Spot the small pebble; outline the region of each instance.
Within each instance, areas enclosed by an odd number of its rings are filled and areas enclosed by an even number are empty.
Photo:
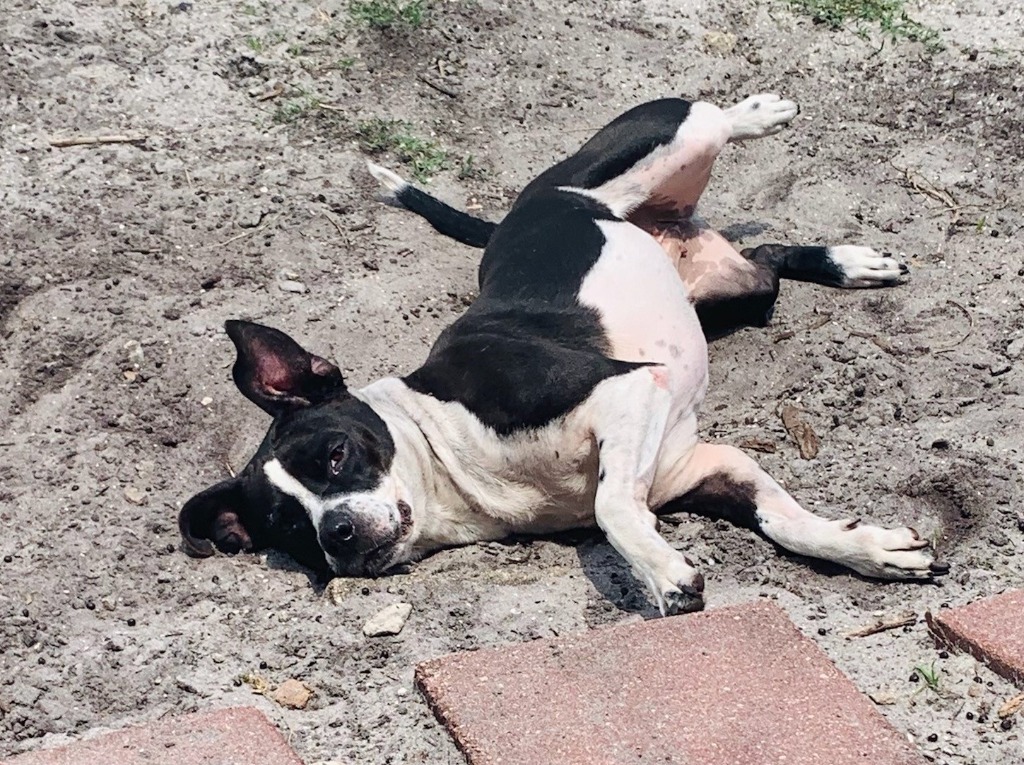
[[[301,294],[307,293],[308,289],[305,284],[299,281],[288,279],[279,281],[278,285],[281,290],[292,293]]]
[[[400,634],[412,610],[412,604],[399,602],[386,607],[369,619],[363,627],[363,634],[367,637],[373,637]]]

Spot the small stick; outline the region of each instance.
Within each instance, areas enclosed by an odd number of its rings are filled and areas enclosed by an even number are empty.
[[[967,317],[969,322],[969,327],[967,333],[954,345],[944,348],[932,351],[935,354],[950,352],[960,347],[972,334],[974,326],[973,316],[966,307],[954,300],[948,298],[947,303],[959,308]]]
[[[283,94],[285,90],[283,84],[277,83],[272,89],[256,97],[255,101],[261,102],[273,99]]]
[[[259,225],[245,231],[222,242],[209,245],[208,248],[217,248],[222,247],[244,238],[252,235],[264,227],[270,219],[277,217],[275,216],[265,216]]]
[[[1004,703],[997,712],[997,716],[1001,719],[1005,719],[1012,716],[1014,714],[1024,706],[1024,693],[1021,693]]]
[[[138,143],[145,142],[149,136],[109,135],[103,135],[99,136],[80,136],[64,138],[53,138],[49,141],[51,146],[59,148],[88,145],[116,144],[121,143]]]
[[[459,94],[455,91],[441,84],[436,82],[422,74],[417,74],[417,79],[437,91],[452,98],[459,98]]]
[[[887,621],[880,620],[873,625],[850,632],[844,636],[848,639],[868,636],[890,630],[912,625],[917,622],[917,617],[916,613],[910,613],[900,617]]]
[[[324,215],[331,223],[335,228],[340,236],[344,239],[344,233],[342,228],[340,224],[330,213],[325,211]]]

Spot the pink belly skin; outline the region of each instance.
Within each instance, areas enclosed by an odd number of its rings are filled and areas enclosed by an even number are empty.
[[[580,290],[580,302],[596,309],[611,340],[613,357],[620,360],[664,364],[668,372],[667,384],[673,394],[674,408],[680,415],[685,409],[692,412],[702,399],[707,386],[707,347],[705,337],[678,272],[661,247],[652,237],[630,223],[600,221],[607,242],[598,261],[587,275]]]

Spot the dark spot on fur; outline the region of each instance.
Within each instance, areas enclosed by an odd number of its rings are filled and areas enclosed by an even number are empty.
[[[598,479],[599,483],[604,481],[603,480],[605,479],[606,473],[604,469],[602,468],[599,473]]]
[[[687,493],[662,505],[656,512],[660,514],[687,512],[723,519],[735,525],[758,531],[761,527],[756,512],[756,487],[752,482],[738,481],[722,471],[706,477]]]
[[[750,107],[752,111],[760,109],[761,105],[761,102],[754,102]]]

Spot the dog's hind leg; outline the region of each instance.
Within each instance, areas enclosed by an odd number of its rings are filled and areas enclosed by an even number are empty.
[[[797,104],[763,93],[726,110],[705,102],[688,102],[681,99],[664,99],[639,106],[622,115],[600,131],[575,154],[542,174],[524,190],[522,197],[527,197],[533,188],[557,186],[577,190],[602,202],[617,216],[626,217],[641,208],[657,212],[657,217],[675,221],[691,217],[708,182],[714,161],[727,143],[778,132],[799,113]]]
[[[648,585],[663,615],[703,609],[703,578],[684,555],[672,547],[656,530],[657,520],[647,503],[658,462],[659,451],[672,411],[667,368],[660,366],[648,366],[602,382],[593,393],[588,406],[593,413],[591,424],[599,455],[599,473],[595,501],[595,519],[611,544],[631,566],[638,577]]]
[[[928,544],[910,527],[887,529],[861,523],[859,519],[828,520],[805,510],[746,454],[733,446],[699,443],[687,460],[669,467],[663,475],[659,474],[651,500],[658,513],[686,511],[718,517],[755,530],[782,547],[793,552],[838,563],[865,576],[884,579],[929,579],[947,572],[949,567],[935,562],[927,550]]]
[[[770,319],[779,290],[780,279],[797,280],[844,288],[864,288],[893,286],[908,272],[902,264],[867,247],[848,245],[828,247],[769,244],[737,251],[723,236],[696,218],[690,221],[648,228],[675,265],[686,286],[706,334],[711,338],[745,326],[765,326]]]

